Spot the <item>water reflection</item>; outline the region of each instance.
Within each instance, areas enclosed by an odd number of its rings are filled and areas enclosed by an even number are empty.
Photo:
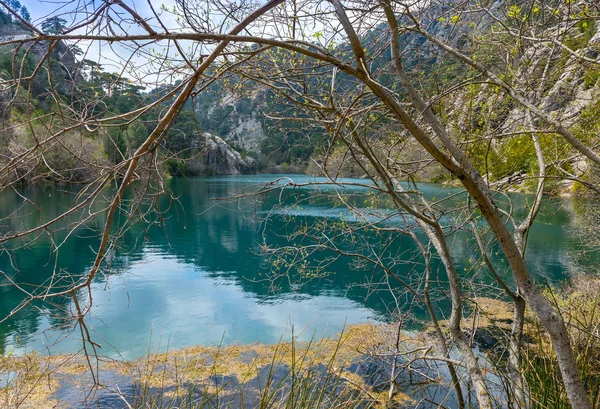
[[[379,272],[370,267],[352,268],[343,257],[327,266],[327,275],[317,279],[303,281],[301,286],[282,279],[274,290],[268,275],[270,267],[259,253],[259,246],[265,241],[273,245],[288,245],[285,235],[299,225],[311,225],[321,221],[352,220],[352,215],[334,199],[314,194],[325,187],[295,190],[283,198],[291,203],[301,198],[301,205],[282,211],[272,209],[281,196],[273,194],[258,202],[252,197],[229,203],[216,202],[212,199],[255,188],[273,178],[268,176],[170,179],[167,183],[178,201],[163,198],[160,206],[166,210],[164,226],[156,225],[147,230],[141,223],[126,231],[117,250],[110,256],[111,274],[99,275],[93,286],[94,308],[89,321],[105,354],[116,356],[118,351],[126,358],[136,357],[160,344],[162,349],[201,344],[276,342],[289,335],[292,323],[302,339],[334,333],[347,324],[386,318],[395,301],[388,293],[369,294],[360,284],[377,278]],[[27,290],[47,284],[51,277],[59,285],[71,275],[84,274],[93,262],[99,228],[104,222],[101,214],[73,233],[57,252],[52,251],[51,241],[62,242],[68,230],[58,232],[52,237],[42,234],[36,242],[19,242],[23,248],[0,255],[0,269],[16,283],[29,283]],[[0,326],[0,347],[1,351],[33,349],[57,353],[77,350],[81,346],[78,338],[59,328],[65,323],[69,329],[74,308],[69,297],[27,308]],[[565,200],[546,203],[535,228],[529,234],[528,263],[537,275],[553,282],[562,279],[570,265],[569,251],[576,245],[568,230],[573,213]],[[75,188],[25,188],[19,193],[35,201],[39,209],[22,205],[22,200],[15,192],[4,192],[0,197],[4,231],[30,228],[63,212],[72,204]],[[450,237],[453,249],[465,274],[478,274],[469,268],[475,255],[473,241],[465,233],[457,232]],[[0,290],[0,314],[5,317],[23,300],[24,294],[4,280]],[[412,253],[415,244],[402,236],[386,252],[389,259]],[[410,282],[418,282],[421,271],[412,264],[398,264],[394,268],[396,273]],[[423,193],[430,198],[457,194],[458,190],[442,189],[434,185],[423,185]],[[385,245],[385,239],[375,235],[362,238],[375,248]],[[366,199],[359,189],[351,188],[344,193],[359,193],[349,199],[358,205]],[[517,208],[523,208],[528,196],[516,195],[512,198]],[[413,299],[403,294],[399,303],[413,306]],[[272,216],[268,222],[258,223],[267,213]],[[305,177],[293,176],[299,182],[310,180]],[[478,280],[490,282],[483,274]],[[458,194],[453,200],[465,200]],[[104,204],[97,202],[98,211]]]

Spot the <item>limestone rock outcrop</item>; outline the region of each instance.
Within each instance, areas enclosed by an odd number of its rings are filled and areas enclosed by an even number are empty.
[[[199,148],[199,153],[185,161],[190,174],[199,175],[212,175],[221,174],[225,175],[248,174],[256,172],[256,162],[253,158],[246,156],[235,150],[220,137],[207,133],[198,135],[194,144]]]

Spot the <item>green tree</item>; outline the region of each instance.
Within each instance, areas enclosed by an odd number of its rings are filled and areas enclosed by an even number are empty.
[[[26,6],[24,5],[22,5],[20,11],[20,13],[24,20],[28,22],[31,22],[31,17],[29,12]]]
[[[62,34],[66,26],[66,20],[62,18],[56,16],[45,20],[41,25],[42,31],[47,34],[53,35],[57,35]]]

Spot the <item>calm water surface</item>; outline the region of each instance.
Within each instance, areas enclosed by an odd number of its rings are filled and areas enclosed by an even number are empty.
[[[124,233],[119,248],[110,253],[110,273],[98,277],[93,286],[93,309],[88,321],[105,355],[135,358],[150,350],[174,349],[198,344],[213,345],[236,343],[274,343],[289,338],[292,326],[300,339],[337,333],[345,325],[388,318],[394,303],[387,293],[368,294],[360,285],[377,275],[373,268],[349,265],[347,260],[339,260],[329,265],[319,278],[294,282],[279,280],[275,286],[269,278],[270,266],[258,252],[263,241],[273,245],[288,245],[285,235],[299,225],[310,225],[319,222],[356,221],[355,217],[333,200],[321,196],[325,187],[295,190],[288,196],[303,199],[302,203],[285,210],[272,207],[281,198],[276,191],[257,203],[252,197],[231,203],[214,202],[213,198],[227,196],[243,190],[256,189],[276,176],[254,176],[214,177],[168,180],[167,184],[178,200],[174,203],[164,197],[160,206],[166,210],[164,223],[144,231],[141,222]],[[0,269],[15,282],[46,286],[53,275],[59,281],[69,274],[84,274],[91,266],[98,241],[97,233],[104,220],[100,216],[74,232],[64,243],[57,254],[51,250],[51,236],[44,234],[33,244],[0,255]],[[80,348],[81,342],[72,330],[73,301],[67,297],[27,308],[0,326],[0,351],[18,353],[32,349],[47,353],[71,352]],[[556,283],[563,279],[573,265],[569,254],[577,244],[569,229],[577,216],[575,202],[569,199],[547,201],[535,227],[530,233],[527,251],[528,262],[537,279]],[[0,198],[3,231],[25,229],[59,214],[73,202],[73,190],[65,187],[23,188],[19,193],[33,200],[39,207],[21,206],[23,200],[14,192],[4,192]],[[472,241],[461,232],[451,235],[451,243],[462,270],[485,283],[490,280],[470,268],[475,254]],[[23,294],[4,281],[0,289],[0,314],[4,317],[23,300]],[[440,198],[460,191],[423,184],[422,189],[426,196]],[[410,281],[418,276],[418,266],[399,263],[395,272]],[[393,254],[409,254],[414,246],[409,240],[399,239]],[[355,203],[365,202],[360,188],[347,188],[344,193],[354,194]],[[524,207],[530,197],[515,194],[512,198],[517,209]],[[289,176],[298,182],[325,181],[302,176]],[[366,238],[375,248],[382,239],[375,236]],[[53,238],[58,244],[66,238],[60,231]],[[292,224],[282,215],[293,216]],[[393,218],[385,223],[401,223]],[[272,215],[268,222],[263,221],[267,214]],[[411,300],[400,298],[400,304]]]

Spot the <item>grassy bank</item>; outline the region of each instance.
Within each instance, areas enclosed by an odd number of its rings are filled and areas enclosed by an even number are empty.
[[[419,333],[402,332],[398,324],[363,324],[349,327],[337,337],[318,339],[308,342],[281,342],[275,345],[198,346],[160,353],[149,353],[134,361],[95,359],[89,361],[80,355],[64,355],[49,357],[36,354],[21,356],[4,355],[0,362],[0,406],[8,408],[54,408],[82,407],[86,401],[94,407],[159,408],[365,408],[433,406],[455,407],[455,398],[443,363],[438,362],[431,329],[426,328]],[[600,407],[600,277],[575,277],[567,288],[546,292],[546,296],[559,308],[569,326],[572,341],[583,379],[592,396],[595,409]],[[531,408],[569,408],[567,398],[549,338],[533,314],[528,312],[524,336],[522,372],[527,382]],[[469,309],[472,313],[464,319],[463,327],[486,352],[486,369],[491,382],[506,383],[504,359],[505,343],[511,324],[511,304],[500,300],[474,299]],[[505,403],[502,386],[495,389],[498,405]],[[461,357],[452,357],[459,363]]]
[[[102,407],[108,400],[117,405],[112,407],[137,408],[209,408],[216,407],[297,408],[319,407],[356,408],[381,407],[390,402],[387,390],[389,379],[379,379],[384,374],[369,373],[361,365],[367,355],[385,346],[395,326],[364,324],[348,327],[339,337],[318,339],[310,342],[284,342],[274,345],[235,345],[219,347],[195,347],[161,353],[150,353],[135,361],[107,360],[92,361],[92,372],[87,360],[79,355],[66,355],[49,357],[33,354],[18,357],[4,356],[0,365],[0,373],[12,374],[0,390],[0,406],[10,408],[77,407],[85,399]],[[398,391],[391,400],[399,405],[409,404],[412,399]]]

